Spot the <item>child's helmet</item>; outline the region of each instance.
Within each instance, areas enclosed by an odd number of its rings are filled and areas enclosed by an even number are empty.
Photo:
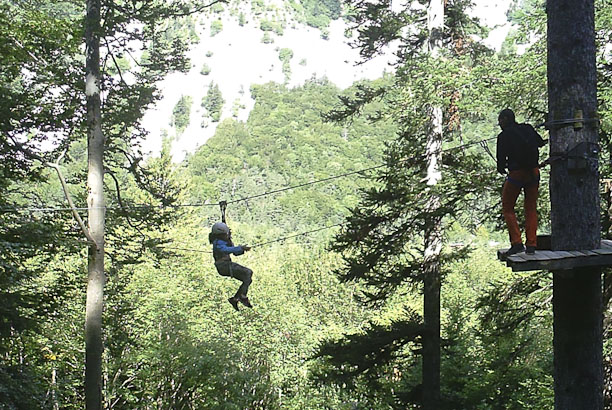
[[[229,228],[225,223],[221,222],[217,222],[212,226],[212,230],[211,230],[213,234],[229,234]]]

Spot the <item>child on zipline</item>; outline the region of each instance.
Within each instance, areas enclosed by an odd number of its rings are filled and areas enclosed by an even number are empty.
[[[245,307],[253,308],[247,296],[248,288],[252,281],[252,270],[231,261],[230,254],[241,255],[246,251],[252,249],[248,246],[234,246],[232,242],[229,228],[224,222],[217,222],[212,227],[209,237],[209,241],[213,246],[213,255],[215,262],[215,266],[219,274],[223,276],[229,276],[238,280],[242,281],[242,283],[234,296],[228,299],[229,303],[238,311],[238,302],[241,302]]]

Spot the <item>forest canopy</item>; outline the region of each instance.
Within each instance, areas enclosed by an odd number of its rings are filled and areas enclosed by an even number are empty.
[[[546,16],[543,0],[517,2],[507,14],[515,27],[498,52],[477,41],[487,30],[468,13],[471,1],[445,1],[445,23],[436,42],[427,28],[425,8],[392,13],[389,2],[318,0],[281,2],[297,19],[324,32],[331,22],[344,16],[358,35],[357,45],[365,58],[377,54],[386,43],[403,39],[396,65],[375,80],[360,80],[343,90],[323,76],[290,87],[291,63],[297,63],[297,47],[278,47],[272,55],[286,77],[284,84],[264,81],[247,85],[252,101],[247,118],[223,115],[228,102],[211,74],[225,68],[214,65],[211,51],[197,65],[186,58],[190,43],[208,40],[197,35],[200,25],[220,35],[225,13],[243,22],[260,15],[256,28],[280,36],[287,24],[275,4],[253,0],[247,16],[235,1],[200,10],[199,2],[102,2],[101,51],[101,128],[104,135],[105,261],[102,322],[101,389],[104,409],[244,409],[367,409],[416,408],[423,405],[425,255],[433,225],[439,226],[439,270],[441,287],[439,306],[440,409],[541,409],[554,407],[552,277],[548,272],[513,273],[495,258],[496,250],[508,246],[499,203],[504,177],[496,174],[494,147],[499,109],[513,107],[520,121],[537,125],[547,119]],[[93,247],[66,201],[69,195],[88,224],[88,115],[85,77],[84,8],[82,3],[38,1],[0,2],[0,373],[0,409],[83,409],[87,394],[84,386],[88,265]],[[175,130],[166,134],[159,155],[146,155],[141,147],[148,135],[141,118],[160,98],[160,82],[172,72],[189,70],[192,65],[203,85],[202,100],[178,93],[169,119]],[[611,44],[612,8],[607,0],[595,1],[601,178],[610,178]],[[221,220],[221,200],[234,243],[254,248],[233,260],[254,270],[249,297],[255,308],[236,311],[227,302],[238,282],[217,273],[209,240],[212,224]],[[171,150],[189,124],[195,112],[202,128],[216,126],[214,135],[179,163],[173,162]],[[540,233],[550,233],[549,170],[541,169]],[[605,290],[604,347],[606,386],[610,386],[609,289]],[[610,189],[602,194],[602,238],[610,238]],[[430,121],[440,111],[439,129]]]

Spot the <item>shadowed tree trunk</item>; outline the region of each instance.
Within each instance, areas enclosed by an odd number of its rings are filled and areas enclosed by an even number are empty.
[[[440,199],[434,191],[426,208],[430,214],[426,222],[424,244],[424,300],[423,367],[423,408],[433,410],[440,408],[440,294],[441,288],[440,257],[442,246],[442,235],[441,218],[434,215],[440,205]],[[427,184],[434,190],[441,178],[440,170],[443,129],[443,113],[441,107],[433,106],[430,110],[430,126],[426,153],[428,161],[427,174]],[[433,57],[437,56],[444,23],[444,5],[443,0],[431,0],[427,11],[429,36],[428,51]]]
[[[551,120],[550,145],[551,156],[558,154],[569,154],[567,158],[552,162],[550,180],[552,243],[553,250],[595,249],[600,247],[600,227],[597,153],[593,147],[598,141],[596,124],[585,119],[583,126],[553,124],[557,121],[575,118],[581,114],[587,119],[595,119],[597,109],[594,22],[594,0],[548,0],[548,76],[549,110]],[[595,267],[553,272],[554,355],[555,409],[603,409],[602,322],[602,287],[600,270]],[[575,161],[575,155],[587,160]]]
[[[104,139],[101,128],[100,73],[100,0],[87,0],[87,14],[85,22],[86,68],[87,131],[88,145],[88,217],[89,233],[95,242],[89,245],[87,294],[85,325],[86,355],[85,372],[85,386],[86,410],[102,410],[102,320],[105,277],[104,272],[104,242],[105,208],[103,186],[104,166],[103,168]]]

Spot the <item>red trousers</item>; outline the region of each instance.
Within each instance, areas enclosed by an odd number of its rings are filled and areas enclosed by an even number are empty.
[[[539,168],[511,171],[503,187],[502,196],[502,203],[503,215],[507,225],[512,245],[522,243],[521,234],[514,209],[521,190],[524,190],[525,197],[524,202],[525,217],[526,243],[527,246],[537,246],[537,203],[539,183]]]

